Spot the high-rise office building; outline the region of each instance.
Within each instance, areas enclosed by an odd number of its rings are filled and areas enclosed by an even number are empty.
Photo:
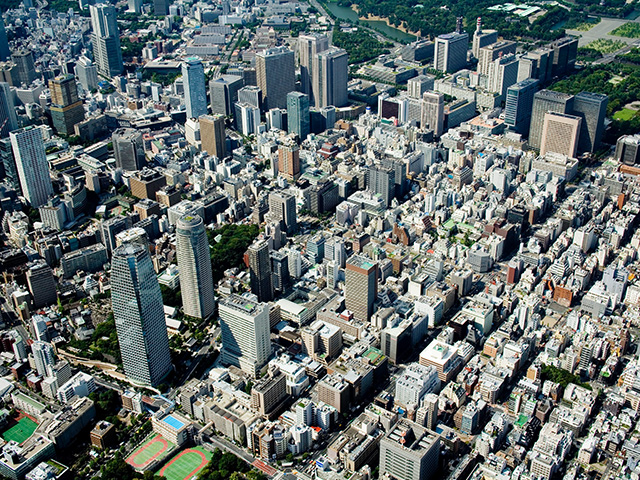
[[[5,138],[9,136],[9,132],[18,129],[18,123],[13,100],[13,93],[11,92],[9,84],[5,82],[0,82],[0,138]]]
[[[640,133],[635,135],[626,135],[619,138],[616,143],[615,158],[618,161],[630,166],[640,164]]]
[[[378,266],[377,263],[364,256],[358,255],[353,255],[346,261],[345,276],[345,300],[346,308],[351,311],[356,319],[364,321],[368,321],[373,313],[375,303],[377,296]]]
[[[396,193],[395,176],[395,170],[392,168],[388,168],[380,166],[370,166],[367,171],[367,189],[373,193],[380,196],[384,201],[386,206],[390,205]]]
[[[234,115],[234,103],[238,101],[238,90],[245,86],[242,77],[233,75],[223,75],[223,76],[210,80],[209,85],[212,113],[230,116]]]
[[[169,6],[171,2],[170,0],[153,0],[154,14],[156,16],[165,16],[170,13],[169,12]]]
[[[262,92],[258,86],[248,85],[238,90],[238,103],[245,103],[258,108],[262,108]]]
[[[17,171],[23,196],[24,196],[34,209],[45,204],[53,193],[53,189],[42,136],[42,132],[40,128],[29,126],[9,133]]]
[[[31,344],[31,349],[37,373],[44,378],[49,375],[49,368],[56,364],[53,348],[50,343],[43,341],[36,341]]]
[[[265,50],[256,54],[256,63],[257,85],[262,91],[265,110],[276,108],[285,108],[287,104],[287,93],[295,91],[295,63],[294,52],[286,47],[282,46]]]
[[[345,50],[333,46],[319,53],[314,57],[312,78],[313,82],[313,90],[315,106],[320,108],[330,106],[341,107],[347,104],[348,61],[348,55]]]
[[[214,291],[211,260],[208,241],[203,220],[199,215],[186,215],[179,218],[176,224],[176,253],[178,266],[180,274],[180,285],[182,294],[183,310],[185,314],[191,317],[204,319],[210,317],[214,310]]]
[[[15,160],[12,150],[12,146],[10,138],[0,138],[0,161],[4,169],[5,180],[14,188],[16,189],[20,188],[20,183]]]
[[[301,77],[301,91],[309,96],[310,103],[315,104],[315,97],[316,93],[313,90],[313,63],[317,54],[329,48],[329,41],[327,35],[316,33],[309,33],[311,34],[300,35],[298,40],[299,48],[300,73]]]
[[[51,106],[50,108],[53,125],[57,133],[69,136],[75,133],[74,126],[84,120],[85,114],[82,101],[78,96],[76,81],[73,75],[68,74],[59,76],[49,81],[49,87],[51,94]]]
[[[4,22],[2,18],[0,18],[0,61],[4,62],[10,58],[10,50],[6,31]]]
[[[591,153],[598,149],[604,132],[604,124],[608,102],[608,98],[606,95],[587,92],[581,92],[575,95],[574,100],[573,114],[580,117],[582,119],[580,136],[578,146],[578,151]]]
[[[297,231],[297,225],[296,202],[294,195],[286,191],[277,191],[269,194],[269,213],[272,219],[279,222],[283,230],[291,235]]]
[[[259,131],[261,120],[260,109],[251,105],[244,103],[237,103],[234,104],[235,108],[235,119],[236,129],[246,136],[258,133]]]
[[[418,99],[422,99],[424,93],[433,90],[435,81],[435,77],[431,75],[419,75],[415,77],[408,80],[407,85],[407,93],[410,97]]]
[[[453,73],[464,68],[467,64],[468,37],[468,33],[461,33],[454,32],[441,35],[436,38],[434,57],[434,69],[449,73]]]
[[[109,4],[101,3],[94,5],[89,5],[92,28],[92,42],[95,62],[97,67],[98,73],[109,78],[115,76],[120,75],[123,71],[123,67],[122,52],[120,44],[119,31],[117,23],[117,13],[115,7]]]
[[[126,171],[133,171],[141,169],[145,163],[144,146],[141,133],[135,129],[121,128],[113,132],[112,139],[114,154],[116,161],[116,166]]]
[[[89,59],[83,56],[79,58],[76,63],[75,72],[80,83],[86,91],[90,91],[98,87],[98,82],[97,69],[94,63]]]
[[[540,150],[541,156],[548,152],[557,153],[571,157],[576,157],[582,120],[578,116],[555,112],[546,112],[544,120]]]
[[[204,68],[200,59],[196,57],[189,57],[182,64],[182,71],[187,118],[197,118],[203,115],[207,114],[207,97],[205,85],[205,81]]]
[[[204,115],[200,117],[201,149],[211,155],[223,160],[226,156],[226,145],[225,122],[224,116],[220,114],[216,114],[212,115]]]
[[[269,247],[266,241],[262,240],[257,240],[248,248],[248,252],[250,276],[251,292],[257,296],[260,302],[266,302],[272,300],[273,296],[270,264]]]
[[[380,441],[380,476],[387,475],[394,479],[405,480],[431,480],[439,464],[441,440],[439,436],[427,430],[416,423],[403,419],[393,426]]]
[[[505,107],[505,124],[511,129],[525,136],[529,132],[534,96],[537,90],[539,83],[538,79],[528,78],[507,88]]]
[[[494,61],[507,54],[516,54],[516,42],[504,40],[490,44],[479,49],[477,72],[480,74],[488,75],[490,66]]]
[[[287,290],[291,283],[291,279],[288,267],[288,255],[281,250],[279,251],[273,251],[270,253],[273,285],[273,290],[281,294]]]
[[[434,131],[435,136],[441,136],[444,132],[444,107],[445,105],[444,94],[433,91],[431,92],[425,92],[422,97],[421,128],[424,129],[429,128]]]
[[[42,260],[29,263],[26,275],[28,287],[33,298],[34,308],[41,308],[55,304],[58,300],[55,281],[51,268]]]
[[[570,71],[574,68],[577,55],[578,45],[579,39],[576,37],[567,36],[554,41],[550,46],[553,50],[552,75],[558,76]]]
[[[518,82],[522,81],[528,78],[538,79],[541,84],[545,84],[552,76],[553,50],[548,48],[541,48],[528,52],[519,58]]]
[[[291,92],[287,94],[287,112],[288,132],[296,134],[302,142],[307,137],[310,132],[310,122],[309,101],[309,97],[305,94],[298,92]]]
[[[20,84],[29,85],[38,77],[35,68],[35,64],[33,54],[29,49],[20,49],[12,52],[11,59],[16,67],[16,75],[17,79]]]
[[[528,143],[530,147],[539,149],[541,145],[545,114],[548,112],[569,113],[573,110],[573,106],[574,96],[563,93],[547,90],[546,89],[535,93],[533,103]]]
[[[475,58],[479,58],[479,52],[481,48],[494,43],[498,41],[498,35],[496,30],[486,30],[482,28],[482,24],[481,17],[478,17],[477,20],[476,30],[474,32],[472,43],[472,53]]]
[[[518,69],[519,62],[514,54],[507,54],[496,59],[489,65],[488,76],[488,82],[487,89],[502,96],[506,95],[507,88],[517,83]]]
[[[299,156],[300,154],[299,147],[295,144],[286,145],[284,144],[279,146],[278,151],[278,173],[291,182],[298,179],[301,173]]]
[[[268,305],[252,301],[237,294],[233,294],[219,302],[219,310],[220,324],[222,339],[222,363],[237,366],[250,375],[256,377],[261,369],[267,362],[271,354],[269,309]]]
[[[124,370],[127,377],[138,384],[156,386],[165,379],[172,369],[170,352],[161,291],[148,250],[140,243],[124,243],[113,251],[111,281],[112,305]]]

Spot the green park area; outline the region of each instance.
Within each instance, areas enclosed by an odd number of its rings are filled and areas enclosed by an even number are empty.
[[[637,111],[632,109],[627,108],[623,108],[615,113],[613,116],[614,119],[619,120],[628,121],[630,120],[636,115]]]
[[[640,23],[628,22],[618,27],[609,33],[612,35],[624,37],[629,38],[640,38]]]

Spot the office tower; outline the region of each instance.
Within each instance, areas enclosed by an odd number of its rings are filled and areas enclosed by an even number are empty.
[[[616,160],[625,164],[633,166],[633,165],[640,164],[640,133],[635,135],[630,135],[622,136],[616,141],[615,158]]]
[[[537,90],[539,83],[538,79],[528,78],[507,88],[505,107],[505,124],[511,129],[525,136],[529,132],[534,96]]]
[[[433,90],[434,87],[435,77],[430,75],[420,75],[415,77],[408,80],[407,85],[407,93],[410,97],[418,99],[422,99],[424,93]]]
[[[176,253],[178,266],[180,274],[180,285],[182,294],[183,310],[185,314],[191,317],[203,319],[212,316],[214,309],[214,294],[211,259],[209,251],[209,245],[203,220],[199,215],[184,215],[178,219],[176,226]]]
[[[189,57],[182,64],[182,71],[187,118],[197,118],[203,115],[207,114],[207,98],[205,84],[204,68],[200,59],[196,57]]]
[[[5,138],[9,136],[9,132],[18,129],[18,123],[13,100],[13,93],[11,92],[9,84],[5,82],[0,82],[0,138]]]
[[[539,48],[520,57],[519,61],[518,82],[522,81],[528,78],[534,78],[539,80],[542,85],[552,78],[553,54],[553,50],[548,48]]]
[[[127,3],[128,8],[127,12],[130,12],[140,14],[142,10],[143,1],[141,0],[128,0]]]
[[[128,228],[126,217],[120,215],[101,220],[100,231],[100,237],[103,244],[110,253],[117,247],[116,236]]]
[[[604,124],[608,102],[608,98],[606,95],[587,92],[581,92],[575,95],[574,100],[573,114],[582,118],[580,137],[578,147],[578,152],[587,152],[592,153],[599,148],[604,130]]]
[[[212,113],[230,116],[234,115],[234,103],[238,101],[238,90],[244,86],[244,82],[242,77],[233,75],[224,75],[221,77],[210,80],[209,85]]]
[[[170,352],[161,291],[148,250],[139,243],[124,243],[113,251],[111,279],[112,305],[124,370],[127,377],[137,384],[156,386],[165,379],[172,369]]]
[[[489,69],[491,64],[502,56],[509,54],[516,54],[516,42],[504,40],[506,41],[500,41],[486,46],[479,49],[478,63],[477,68],[477,73],[487,75],[489,74]]]
[[[507,54],[496,59],[489,65],[488,76],[488,90],[497,93],[502,96],[506,95],[507,88],[516,83],[517,83],[518,67],[519,62],[514,54]]]
[[[267,242],[263,240],[258,240],[251,245],[248,249],[250,276],[251,292],[255,294],[260,302],[266,302],[273,299],[269,249]]]
[[[468,33],[458,33],[455,32],[441,35],[436,38],[434,57],[434,69],[449,73],[453,73],[466,67],[467,63],[468,37]]]
[[[7,61],[10,57],[10,50],[4,22],[2,18],[0,18],[0,61]]]
[[[312,81],[313,79],[313,91],[316,107],[326,107],[332,105],[338,107],[346,106],[347,102],[348,62],[348,55],[345,50],[332,46],[316,55],[314,58]]]
[[[53,189],[42,136],[41,128],[30,126],[9,133],[22,194],[34,209],[44,205],[53,193]]]
[[[278,151],[278,170],[280,175],[290,181],[294,181],[298,179],[301,172],[300,168],[299,147],[293,143],[289,145],[280,145]]]
[[[56,285],[52,270],[43,260],[29,262],[26,277],[29,290],[33,298],[34,307],[37,309],[52,305],[57,302],[57,298]]]
[[[299,137],[300,141],[304,141],[310,132],[309,97],[303,93],[297,92],[291,92],[287,94],[287,113],[288,133],[293,133]]]
[[[287,93],[295,91],[295,67],[294,52],[290,50],[286,47],[282,46],[268,49],[256,54],[256,63],[257,85],[262,91],[265,110],[273,108],[285,108],[287,104]]]
[[[353,313],[355,318],[367,322],[373,313],[374,306],[377,296],[378,264],[365,257],[360,255],[353,255],[346,261],[345,278],[345,300],[346,308]]]
[[[89,5],[89,10],[91,15],[93,51],[98,73],[110,78],[119,75],[123,72],[123,63],[117,21],[117,13],[113,5],[101,3],[102,4]]]
[[[28,86],[37,78],[33,54],[29,49],[20,49],[11,54],[11,59],[16,67],[16,76],[19,83]]]
[[[443,93],[434,92],[427,92],[423,94],[423,99],[421,117],[421,127],[424,131],[428,128],[433,130],[436,137],[443,135],[444,123],[444,106],[445,102]]]
[[[220,114],[216,114],[212,115],[204,115],[200,117],[201,149],[211,155],[223,160],[226,156],[226,145],[225,122],[224,116]]]
[[[288,256],[282,251],[272,251],[270,254],[273,286],[274,291],[281,294],[287,290],[291,283],[291,279],[288,267]]]
[[[423,397],[420,408],[418,410],[417,417],[421,415],[423,416],[423,422],[417,422],[431,431],[435,431],[438,423],[438,411],[439,397],[434,393],[429,393]]]
[[[391,168],[387,168],[379,166],[370,166],[367,172],[367,189],[373,193],[380,196],[384,201],[386,206],[388,207],[395,196],[395,170]]]
[[[472,53],[475,58],[479,58],[479,52],[481,48],[494,43],[498,41],[498,35],[496,30],[482,30],[482,24],[481,17],[478,17],[476,29],[473,36],[472,43]]]
[[[238,90],[238,103],[245,103],[257,108],[262,108],[262,92],[259,87],[250,85],[242,88]]]
[[[318,233],[308,238],[306,245],[306,257],[313,265],[322,263],[325,255],[325,239],[322,233]]]
[[[97,69],[91,60],[85,57],[80,57],[76,64],[75,71],[79,82],[86,91],[91,91],[98,88],[98,82]]]
[[[53,348],[50,343],[42,341],[36,341],[31,344],[31,349],[38,375],[44,377],[48,376],[49,368],[55,364],[55,358]]]
[[[141,169],[145,163],[144,146],[141,133],[134,129],[124,128],[119,128],[112,135],[112,141],[114,154],[116,161],[116,166],[126,171],[133,171]]]
[[[49,81],[49,87],[51,94],[51,106],[50,108],[53,126],[58,134],[70,136],[75,134],[74,126],[84,120],[85,114],[82,101],[78,96],[76,81],[73,75],[68,74],[59,76],[54,79]]]
[[[441,440],[439,436],[427,430],[416,423],[408,420],[402,419],[392,427],[380,442],[380,475],[403,480],[430,480],[439,466]]]
[[[558,76],[570,71],[574,68],[577,55],[578,45],[579,41],[577,37],[564,37],[553,42],[550,46],[553,50],[553,63],[552,72],[553,76]]]
[[[309,96],[310,102],[315,105],[315,98],[316,92],[313,91],[313,64],[317,54],[326,50],[329,48],[329,41],[327,36],[319,33],[309,33],[311,34],[300,35],[298,40],[299,48],[300,73],[301,77],[301,91]]]
[[[554,112],[546,112],[544,120],[540,151],[541,156],[548,152],[558,153],[570,157],[575,157],[577,153],[578,144],[582,121],[580,117],[562,113]]]
[[[269,213],[272,219],[279,222],[282,229],[291,235],[297,232],[297,226],[296,201],[294,195],[286,191],[277,191],[269,194]]]
[[[260,126],[260,109],[244,103],[235,103],[235,117],[236,129],[246,136],[258,133]]]
[[[153,0],[154,14],[156,16],[166,16],[169,12],[169,10],[170,0]]]
[[[222,363],[237,366],[250,375],[256,377],[261,369],[267,362],[271,354],[269,312],[269,305],[254,302],[237,294],[233,294],[219,302],[219,313],[222,338]]]
[[[266,117],[267,125],[268,130],[275,129],[287,131],[288,127],[288,118],[287,111],[283,109],[271,109],[266,113]]]
[[[401,57],[404,61],[411,62],[421,62],[424,60],[432,59],[434,52],[434,43],[426,39],[419,39],[414,42],[404,46],[401,52]]]
[[[545,114],[548,112],[569,113],[573,110],[574,96],[558,92],[547,90],[542,90],[534,94],[528,143],[531,148],[539,149],[541,145]]]
[[[0,163],[2,163],[0,170],[4,169],[5,180],[15,189],[20,189],[20,183],[15,160],[13,155],[11,142],[10,138],[0,138]]]

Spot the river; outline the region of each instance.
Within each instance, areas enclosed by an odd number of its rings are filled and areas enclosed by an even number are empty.
[[[379,31],[384,35],[397,41],[403,43],[408,43],[413,41],[417,38],[415,36],[404,32],[396,28],[389,26],[386,22],[377,20],[360,20],[363,23]],[[355,22],[359,20],[358,15],[355,11],[348,7],[339,6],[336,2],[327,2],[326,5],[331,13],[341,20],[348,20]]]

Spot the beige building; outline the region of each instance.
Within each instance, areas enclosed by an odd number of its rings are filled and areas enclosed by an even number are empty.
[[[254,384],[251,391],[251,404],[252,408],[263,416],[268,417],[277,412],[278,408],[287,396],[286,389],[286,377],[278,368],[268,376],[261,379]]]
[[[547,112],[544,117],[541,148],[541,155],[551,152],[565,155],[569,157],[576,157],[582,119],[578,117],[566,114],[554,112]]]
[[[226,154],[225,120],[223,115],[215,114],[217,115],[203,115],[199,117],[200,127],[201,145],[202,151],[206,152],[210,155],[215,156],[220,159],[225,159]]]

